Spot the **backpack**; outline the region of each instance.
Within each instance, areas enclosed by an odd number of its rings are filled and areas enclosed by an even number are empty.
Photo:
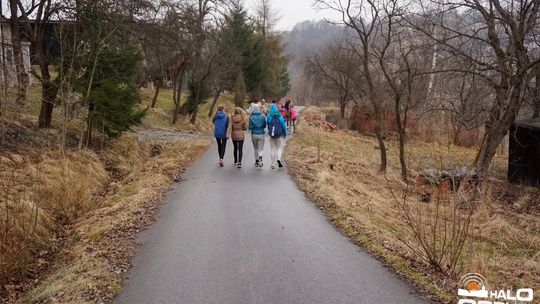
[[[280,137],[284,136],[283,128],[280,120],[278,116],[274,116],[271,121],[270,128],[270,136],[273,137]]]
[[[292,120],[296,120],[298,115],[298,111],[297,113],[296,109],[293,108],[289,111],[291,112],[291,118]]]
[[[287,108],[286,110],[283,106],[280,110],[280,112],[284,118],[287,118]]]

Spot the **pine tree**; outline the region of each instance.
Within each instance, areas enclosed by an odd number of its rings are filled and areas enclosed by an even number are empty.
[[[235,92],[234,99],[235,105],[238,107],[243,107],[246,95],[246,87],[244,79],[243,74],[242,72],[239,72],[237,77],[236,79],[234,91]]]
[[[138,64],[140,60],[140,54],[136,48],[119,43],[118,45],[112,44],[101,51],[98,60],[94,62],[92,54],[88,53],[80,57],[80,70],[85,71],[78,80],[75,87],[79,93],[84,94],[91,79],[92,80],[90,94],[86,101],[88,109],[87,131],[87,144],[91,144],[91,130],[95,129],[99,132],[103,132],[110,138],[118,137],[132,126],[141,123],[146,111],[138,109],[138,104],[140,97],[134,82],[138,69]]]
[[[264,52],[264,40],[255,36],[255,27],[249,20],[247,13],[240,1],[233,4],[226,21],[225,30],[225,40],[231,44],[232,48],[236,50],[236,56],[230,60],[234,60],[242,71],[245,83],[246,91],[253,93],[260,89],[261,83],[264,76],[264,62],[263,58]]]

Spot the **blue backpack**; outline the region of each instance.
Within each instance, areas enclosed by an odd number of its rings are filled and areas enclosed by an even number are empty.
[[[270,136],[273,137],[280,137],[284,136],[284,133],[282,125],[280,120],[278,116],[274,116],[271,121],[270,130]]]

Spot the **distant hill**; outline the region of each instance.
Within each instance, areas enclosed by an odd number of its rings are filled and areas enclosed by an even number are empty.
[[[341,26],[331,24],[321,20],[317,21],[306,21],[299,23],[289,32],[285,35],[284,40],[286,45],[285,50],[285,54],[291,57],[288,68],[290,74],[293,77],[302,71],[302,65],[306,54],[310,54],[324,45],[340,36],[343,30]]]
[[[320,20],[321,21],[305,21],[297,24],[291,31],[284,34],[285,51],[284,52],[290,59],[288,67],[288,71],[291,79],[292,89],[289,94],[294,98],[303,99],[303,102],[309,102],[307,101],[314,98],[312,89],[308,94],[306,91],[306,80],[303,67],[306,56],[311,54],[341,36],[343,32],[343,27]]]

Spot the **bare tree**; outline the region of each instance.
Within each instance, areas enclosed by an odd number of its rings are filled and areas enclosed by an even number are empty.
[[[271,0],[259,0],[256,9],[256,14],[257,24],[259,25],[260,29],[259,29],[265,39],[271,30],[275,25],[278,19],[279,19],[278,14],[272,7]]]
[[[380,153],[380,170],[385,173],[387,166],[387,154],[382,126],[383,122],[383,107],[384,99],[380,91],[376,85],[376,70],[377,58],[375,58],[373,51],[373,42],[376,38],[381,27],[382,18],[385,1],[379,0],[317,0],[314,2],[324,9],[333,10],[341,15],[341,23],[352,31],[351,39],[349,45],[351,50],[357,55],[365,83],[367,94],[375,113],[375,132],[378,142]]]
[[[18,6],[17,0],[9,0],[10,15],[11,37],[11,41],[15,65],[15,69],[17,78],[17,95],[16,104],[25,103],[29,84],[29,76],[27,72],[24,63],[24,57],[22,44],[21,23],[20,25]]]
[[[156,108],[158,97],[161,89],[165,84],[167,80],[167,61],[174,52],[174,48],[173,44],[169,43],[171,37],[164,20],[164,16],[168,9],[167,3],[159,2],[154,6],[148,8],[145,12],[144,21],[137,23],[132,30],[132,34],[139,39],[142,47],[147,69],[147,81],[153,81],[155,91],[151,103],[151,107]]]
[[[345,112],[348,105],[351,101],[355,102],[361,95],[361,89],[357,84],[361,82],[359,79],[360,75],[356,67],[358,61],[356,56],[348,49],[344,45],[343,41],[335,41],[319,52],[307,58],[306,63],[312,65],[312,70],[326,80],[327,88],[335,93],[340,109],[340,114],[341,118],[345,118]]]
[[[58,1],[46,0],[33,1],[29,7],[25,6],[22,0],[10,0],[16,3],[21,13],[22,23],[25,29],[24,34],[31,42],[35,50],[35,57],[39,65],[40,73],[36,71],[31,72],[41,83],[42,87],[41,106],[39,118],[39,128],[46,128],[50,127],[52,120],[52,114],[55,100],[58,91],[58,87],[51,75],[50,68],[51,63],[45,47],[45,37],[46,29],[49,25],[50,18],[56,13],[60,5]]]
[[[494,93],[494,100],[488,109],[488,115],[485,125],[485,133],[474,164],[480,173],[486,173],[498,146],[515,120],[524,102],[525,91],[532,77],[533,68],[540,63],[540,58],[532,58],[529,52],[531,35],[539,20],[540,0],[479,0],[445,1],[441,0],[425,2],[420,13],[411,16],[410,23],[418,31],[435,42],[446,56],[463,62],[470,68],[464,69],[452,67],[440,68],[438,72],[456,71],[473,74],[489,83]]]

